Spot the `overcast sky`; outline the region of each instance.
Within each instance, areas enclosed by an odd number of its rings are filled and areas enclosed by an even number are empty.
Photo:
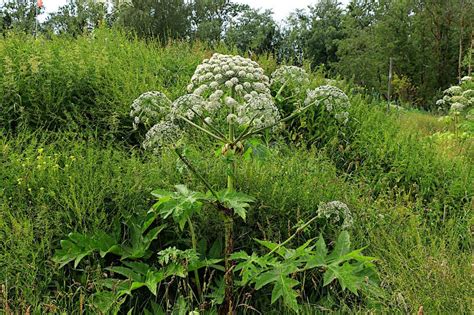
[[[318,0],[236,0],[236,2],[245,3],[250,5],[255,8],[272,9],[274,13],[274,18],[278,21],[285,18],[288,14],[298,8],[305,8],[309,5],[314,5]],[[60,6],[65,4],[68,0],[43,0],[46,12],[48,13],[56,11]],[[340,0],[345,6],[350,0]]]

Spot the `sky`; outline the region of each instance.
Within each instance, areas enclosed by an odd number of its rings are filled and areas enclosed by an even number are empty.
[[[272,9],[274,14],[274,18],[279,21],[285,18],[291,12],[298,8],[305,8],[309,5],[314,5],[318,0],[238,0],[234,2],[244,3],[256,8],[268,9]],[[54,12],[62,5],[66,4],[68,0],[43,0],[43,5],[44,3],[46,13]],[[344,6],[351,0],[339,0]]]

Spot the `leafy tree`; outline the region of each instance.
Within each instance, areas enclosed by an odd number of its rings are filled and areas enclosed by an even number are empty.
[[[302,65],[305,57],[306,37],[309,32],[310,24],[310,18],[307,12],[303,9],[299,9],[289,15],[280,31],[281,37],[279,45],[279,61],[290,62],[296,65]]]
[[[212,45],[216,44],[220,42],[225,31],[229,26],[230,21],[238,15],[238,14],[245,6],[231,2],[230,0],[195,0],[193,3],[192,24],[192,28],[194,33],[194,38],[208,43]]]
[[[170,38],[173,39],[187,38],[190,34],[191,25],[190,18],[192,10],[192,4],[183,0],[131,0],[130,3],[125,3],[121,9],[118,18],[118,24],[135,31],[138,36],[148,38],[155,38],[165,42]]]
[[[341,26],[343,14],[340,4],[337,0],[321,0],[314,6],[310,8],[310,13],[311,25],[307,39],[306,45],[307,49],[307,57],[311,60],[313,67],[324,63],[327,67],[332,63],[339,61],[336,53],[338,49],[338,41],[343,38],[343,31]]]
[[[71,35],[72,36],[77,36],[87,31],[93,30],[95,28],[105,19],[107,12],[105,4],[91,1],[74,0],[59,8],[58,12],[50,14],[44,25],[45,29],[55,33]]]
[[[42,8],[37,8],[36,3],[28,1],[19,0],[17,1],[6,1],[0,8],[0,30],[3,34],[8,30],[13,29],[27,33],[34,33],[37,27],[36,22],[36,16],[42,12]]]
[[[255,53],[258,54],[274,52],[276,47],[275,36],[278,32],[276,23],[272,17],[272,10],[266,10],[262,12],[258,9],[254,9],[247,6],[242,8],[241,12],[232,22],[226,33],[226,37],[225,40],[227,44],[237,47],[241,51],[251,54]]]

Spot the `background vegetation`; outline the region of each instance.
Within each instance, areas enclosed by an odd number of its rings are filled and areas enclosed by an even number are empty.
[[[8,313],[78,313],[90,309],[90,298],[96,280],[102,277],[102,261],[93,259],[84,262],[77,268],[58,268],[51,258],[61,239],[71,231],[83,232],[110,231],[113,223],[148,210],[152,202],[150,191],[158,187],[169,188],[176,183],[183,183],[198,191],[202,185],[180,166],[173,155],[153,156],[141,152],[128,115],[130,102],[146,90],[162,90],[172,98],[183,93],[196,65],[213,53],[202,44],[171,41],[164,46],[130,37],[119,31],[99,29],[90,34],[35,39],[25,34],[17,33],[6,34],[0,42],[0,127],[0,309]],[[336,288],[319,293],[320,300],[306,303],[307,313],[331,310],[338,311],[417,312],[421,305],[427,313],[467,313],[472,312],[471,233],[474,184],[472,141],[434,142],[432,133],[449,130],[432,115],[418,112],[386,111],[385,101],[364,93],[351,81],[338,81],[351,97],[350,121],[345,135],[337,133],[310,142],[304,137],[272,144],[272,148],[260,157],[243,161],[237,175],[239,189],[255,197],[258,201],[249,211],[247,225],[238,226],[236,247],[251,247],[252,236],[279,242],[295,232],[295,224],[315,215],[319,203],[337,200],[348,203],[356,221],[350,231],[356,247],[368,246],[363,253],[376,257],[383,293],[358,299]],[[211,185],[224,186],[225,164],[208,159],[215,153],[201,151],[197,139],[189,154],[200,168],[205,170]],[[198,217],[197,232],[200,238],[210,245],[220,231],[212,216],[204,214]],[[297,236],[297,241],[319,235],[325,226],[313,226]],[[264,313],[270,312],[265,295],[254,297],[251,304]],[[272,55],[258,57],[260,62],[269,73],[278,65]],[[310,74],[314,86],[326,82],[323,71]],[[177,234],[171,227],[161,242],[176,241]],[[178,243],[189,244],[189,237],[185,234],[178,237]],[[146,308],[153,299],[137,300]],[[228,48],[218,46],[217,51],[226,52]],[[330,236],[338,231],[327,229]]]
[[[213,47],[223,44],[236,48],[245,55],[265,54],[272,55],[274,59],[300,65],[307,59],[313,69],[321,66],[333,75],[339,75],[366,87],[371,93],[387,98],[389,58],[393,59],[394,75],[392,98],[425,109],[435,109],[435,100],[441,95],[441,91],[460,80],[462,76],[471,74],[474,37],[474,6],[470,0],[399,0],[352,0],[345,8],[336,0],[320,0],[310,7],[292,12],[285,21],[274,21],[270,11],[263,11],[229,0],[192,0],[141,0],[96,2],[85,0],[73,0],[45,19],[39,26],[35,27],[35,11],[34,2],[22,1],[4,1],[0,9],[0,33],[13,29],[30,34],[37,33],[47,37],[56,34],[75,37],[81,34],[90,32],[99,26],[114,27],[133,31],[138,37],[165,43],[172,40],[200,41]]]

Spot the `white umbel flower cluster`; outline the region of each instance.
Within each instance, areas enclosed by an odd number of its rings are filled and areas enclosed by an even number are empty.
[[[163,146],[168,144],[177,142],[181,138],[182,134],[182,130],[177,125],[170,121],[165,120],[158,123],[153,126],[146,134],[143,144],[144,149],[152,151],[155,153],[159,153]]]
[[[352,214],[348,206],[344,203],[340,201],[332,201],[327,203],[320,203],[317,210],[318,217],[324,218],[332,224],[336,225],[340,225],[342,229],[347,229],[353,226],[353,219]]]
[[[474,92],[472,82],[472,77],[462,77],[460,86],[453,86],[443,91],[444,95],[443,98],[436,101],[436,105],[441,109],[447,110],[458,115],[462,112],[468,113],[470,109],[474,104]]]
[[[133,125],[134,129],[137,129],[139,124],[143,124],[148,127],[151,126],[166,117],[170,110],[172,102],[163,93],[156,91],[149,91],[151,92],[146,92],[141,95],[136,99],[134,101],[131,106],[130,117],[133,118]]]
[[[333,113],[334,117],[339,121],[345,124],[349,121],[349,114],[347,110],[350,106],[350,102],[348,97],[343,91],[336,87],[328,85],[324,85],[312,90],[307,91],[307,96],[304,102],[305,106],[309,105],[314,102],[319,101],[325,108],[328,112]]]
[[[194,110],[207,120],[215,122],[222,121],[235,123],[236,125],[245,127],[251,122],[254,127],[259,128],[275,124],[280,118],[279,112],[272,99],[269,87],[269,79],[264,73],[263,69],[255,62],[249,59],[238,56],[224,55],[215,53],[210,59],[204,60],[202,64],[198,66],[187,88],[188,92],[204,101],[196,103]]]
[[[460,112],[464,109],[465,105],[462,105],[464,104],[458,102],[454,102],[451,106],[450,109],[451,111],[456,112]]]
[[[281,66],[271,74],[271,85],[272,89],[277,91],[284,86],[292,90],[297,94],[298,94],[306,90],[306,88],[310,82],[309,75],[302,68],[294,66]]]
[[[462,94],[463,90],[462,87],[458,86],[451,86],[451,87],[445,90],[444,93],[444,94],[454,96]]]

